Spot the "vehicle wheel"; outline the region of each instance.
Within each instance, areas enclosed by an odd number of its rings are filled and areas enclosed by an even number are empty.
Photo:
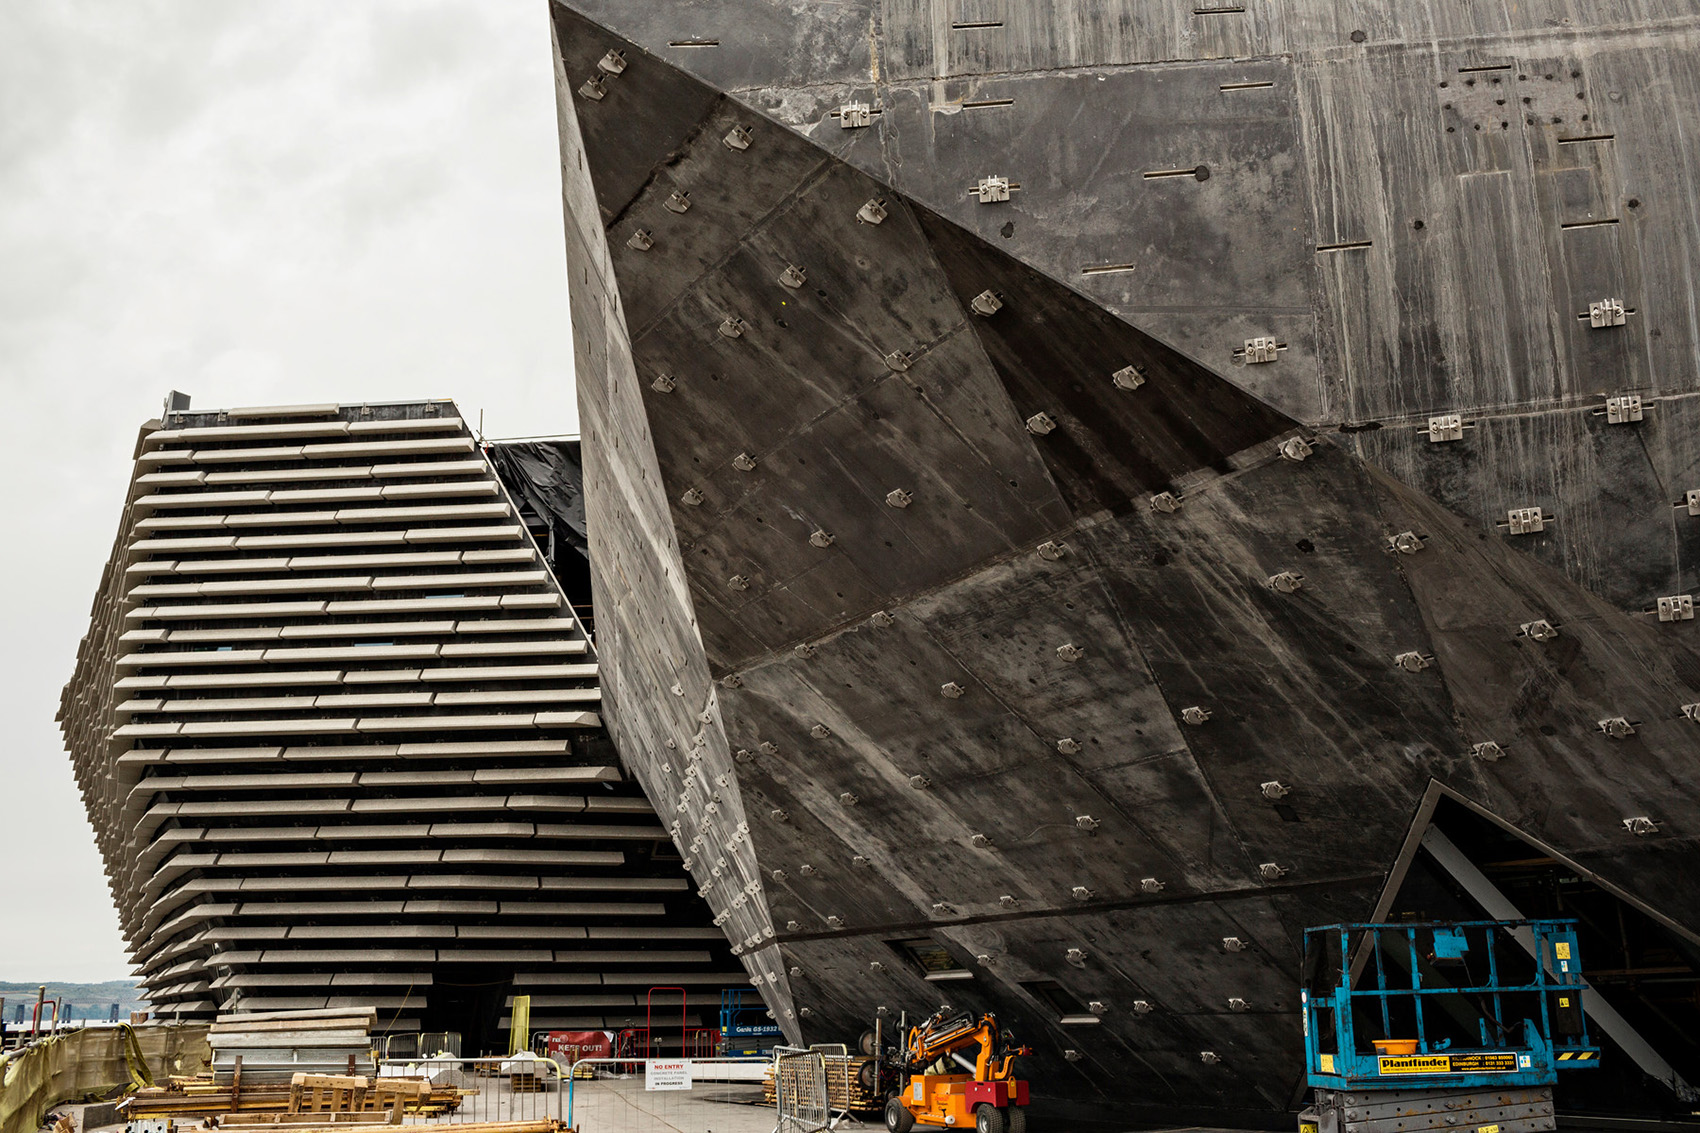
[[[1025,1108],[1012,1106],[1005,1111],[1006,1125],[1006,1133],[1026,1133]]]
[[[975,1123],[976,1133],[1005,1133],[1004,1112],[989,1103],[982,1103],[975,1107]]]
[[[873,1062],[867,1062],[862,1064],[858,1072],[858,1079],[862,1089],[868,1093],[874,1093],[877,1089],[877,1085],[875,1073],[876,1067]]]
[[[885,1109],[885,1123],[889,1133],[909,1133],[914,1124],[914,1118],[911,1112],[905,1107],[900,1099],[894,1097],[888,1100]]]
[[[875,1032],[870,1029],[862,1032],[857,1044],[857,1048],[860,1054],[867,1057],[872,1057],[877,1053],[876,1046]]]

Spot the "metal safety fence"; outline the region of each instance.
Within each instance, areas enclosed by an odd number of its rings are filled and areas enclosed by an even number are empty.
[[[815,1133],[832,1128],[834,1123],[829,1098],[825,1052],[819,1049],[780,1048],[775,1048],[773,1071],[777,1120],[774,1133]]]
[[[662,1058],[598,1057],[573,1061],[567,1077],[566,1123],[583,1133],[770,1133],[774,1130],[773,1108],[764,1095],[764,1082],[774,1063],[767,1058]]]
[[[510,1057],[470,1058],[381,1059],[378,1068],[378,1078],[423,1079],[430,1085],[430,1099],[422,1114],[433,1124],[504,1124],[549,1121],[560,1122],[565,1119],[567,1094],[562,1067],[557,1062],[527,1052]]]

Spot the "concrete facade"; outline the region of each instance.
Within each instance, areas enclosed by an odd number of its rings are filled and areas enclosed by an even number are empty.
[[[840,1041],[886,1011],[993,1007],[1039,1050],[1032,1074],[1051,1098],[1255,1122],[1289,1110],[1301,1093],[1297,938],[1306,924],[1473,909],[1417,846],[1433,824],[1504,866],[1541,861],[1543,887],[1500,870],[1532,902],[1567,879],[1641,928],[1684,987],[1696,977],[1700,641],[1680,599],[1698,588],[1700,449],[1695,446],[1692,152],[1647,123],[1689,113],[1692,17],[1650,4],[1595,10],[1432,5],[1382,14],[1299,2],[1179,8],[1064,0],[1053,3],[552,3],[587,510],[608,723],[746,966],[793,1039]],[[1687,1087],[1620,1052],[1609,1106],[1658,1109]],[[1638,983],[1610,992],[1639,1021],[1692,1008]],[[1654,1045],[1690,1080],[1696,1060],[1663,1033]],[[1624,935],[1621,974],[1652,965]]]
[[[503,484],[450,401],[374,406],[307,406],[173,413],[141,430],[131,493],[60,717],[132,953],[157,1014],[194,1019],[219,1011],[378,1006],[381,1029],[463,1032],[468,1052],[505,1042],[509,996],[531,994],[534,1030],[641,1027],[651,986],[687,987],[696,1025],[710,1026],[721,986],[743,983],[648,802],[626,776],[601,724],[597,657]]]

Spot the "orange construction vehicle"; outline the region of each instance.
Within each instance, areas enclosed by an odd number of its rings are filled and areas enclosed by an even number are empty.
[[[1028,1103],[1028,1082],[1010,1077],[1015,1057],[1031,1053],[1027,1047],[1010,1047],[993,1014],[948,1016],[944,1009],[910,1030],[896,1060],[899,1091],[886,1102],[885,1119],[889,1133],[908,1133],[914,1125],[962,1129],[973,1127],[977,1133],[1025,1133],[1025,1107]],[[978,1046],[978,1054],[972,1063],[961,1052]],[[954,1072],[953,1062],[964,1072]]]

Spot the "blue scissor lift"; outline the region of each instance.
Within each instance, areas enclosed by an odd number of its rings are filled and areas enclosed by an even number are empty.
[[[744,989],[732,988],[722,990],[720,1016],[720,1055],[725,1056],[751,1056],[768,1054],[774,1046],[783,1041],[783,1032],[772,1022],[769,1010],[758,994]]]
[[[1300,1117],[1300,1133],[1414,1133],[1428,1128],[1476,1133],[1537,1133],[1555,1128],[1552,1093],[1558,1070],[1596,1068],[1600,1053],[1588,1034],[1575,920],[1553,920],[1335,924],[1305,930],[1303,1010],[1307,1071],[1315,1102]]]

